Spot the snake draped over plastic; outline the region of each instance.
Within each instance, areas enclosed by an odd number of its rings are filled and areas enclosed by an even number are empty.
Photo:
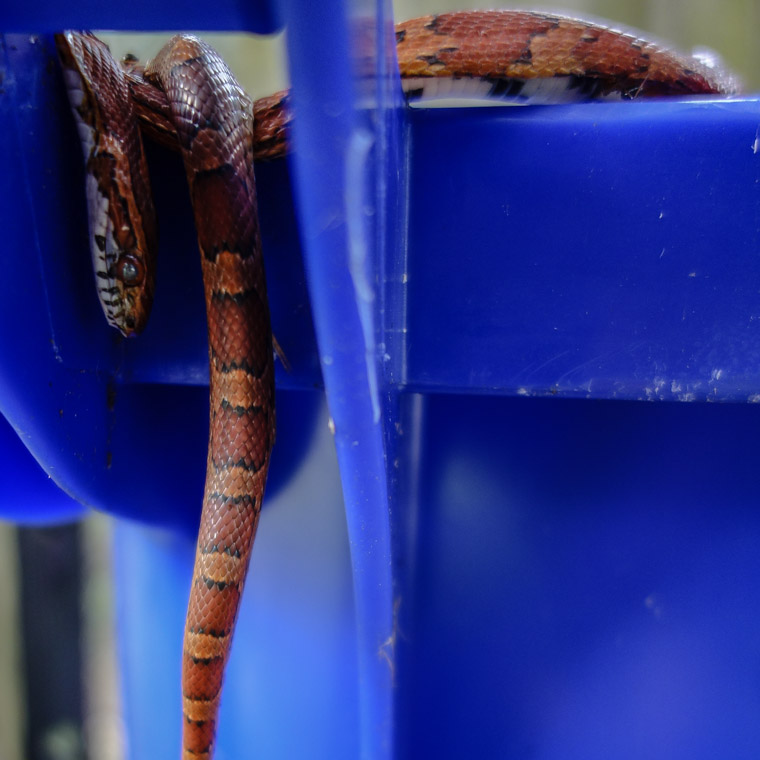
[[[175,35],[143,70],[132,58],[117,64],[105,44],[89,33],[66,32],[56,37],[64,75],[85,158],[91,253],[97,290],[107,321],[128,337],[139,332],[147,322],[154,291],[157,227],[142,140],[143,133],[182,153],[193,205],[205,291],[210,367],[210,423],[206,483],[185,629],[182,678],[183,724],[183,759],[209,760],[213,754],[222,682],[258,522],[275,431],[273,350],[253,174],[253,159],[273,158],[284,154],[289,116],[285,92],[252,103],[219,55],[199,38]],[[409,100],[472,94],[526,103],[576,99],[731,93],[737,88],[734,78],[725,71],[645,40],[639,35],[572,18],[527,11],[463,11],[413,19],[396,25],[397,49],[402,84]]]

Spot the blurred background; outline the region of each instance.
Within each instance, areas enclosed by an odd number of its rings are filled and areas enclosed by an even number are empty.
[[[77,525],[27,529],[0,522],[0,642],[0,760],[122,760],[125,755],[121,726],[109,560],[109,518],[94,514]],[[712,48],[740,77],[748,92],[760,91],[760,45],[756,36],[760,25],[760,0],[726,0],[718,6],[709,0],[589,0],[537,6],[515,3],[487,3],[464,0],[396,0],[393,5],[396,19],[465,8],[504,7],[536,8],[585,17],[609,19],[616,25],[638,28],[687,52],[696,46]],[[221,51],[250,94],[257,98],[288,86],[284,33],[266,39],[248,36],[215,34],[202,36]],[[168,35],[118,35],[106,35],[117,57],[129,51],[145,61],[157,51]],[[66,697],[49,693],[47,681],[54,677],[67,683]],[[66,640],[65,656],[51,648],[51,620],[55,626],[52,639]]]

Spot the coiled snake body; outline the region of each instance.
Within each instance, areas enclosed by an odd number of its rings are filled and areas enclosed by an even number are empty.
[[[253,155],[278,156],[284,147],[283,95],[257,102],[255,141],[251,103],[219,56],[199,39],[183,36],[173,38],[143,72],[132,63],[116,65],[105,45],[91,35],[69,32],[57,37],[69,94],[85,152],[92,255],[101,302],[108,321],[129,336],[145,325],[153,293],[156,227],[138,121],[145,132],[182,150],[199,239],[207,310],[210,368],[210,426],[206,485],[184,641],[183,690],[184,709],[183,758],[211,758],[223,675],[262,501],[275,428],[273,352],[256,206]],[[720,72],[631,35],[573,19],[528,11],[455,12],[413,20],[397,25],[399,66],[410,98],[446,95],[457,89],[450,82],[474,84],[481,94],[525,98],[543,92],[579,95],[627,97],[731,92],[734,82]]]

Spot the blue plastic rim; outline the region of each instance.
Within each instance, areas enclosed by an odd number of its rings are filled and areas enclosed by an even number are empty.
[[[754,715],[760,534],[756,513],[760,321],[757,98],[475,110],[409,111],[400,105],[389,12],[385,5],[289,2],[239,9],[220,7],[214,20],[194,5],[201,29],[230,25],[261,30],[286,21],[296,118],[290,160],[256,168],[273,323],[293,370],[277,374],[279,432],[268,493],[223,709],[219,758],[256,750],[261,757],[410,758],[417,757],[756,758],[760,747]],[[6,297],[0,301],[0,402],[3,414],[48,473],[75,498],[119,516],[115,546],[126,725],[134,758],[173,756],[179,738],[178,656],[205,460],[207,368],[199,268],[184,266],[195,241],[186,200],[170,200],[183,171],[173,157],[153,155],[153,176],[163,231],[159,282],[179,268],[187,277],[159,293],[151,325],[139,341],[121,342],[103,324],[87,267],[83,195],[72,191],[71,177],[82,178],[78,148],[49,37],[4,35],[0,191],[7,248]],[[1,508],[8,519],[67,518],[79,509],[69,497],[50,498],[50,483],[8,448],[24,477],[8,488]],[[35,28],[48,31],[87,18],[90,26],[123,27],[138,23],[79,5],[69,16],[51,6]],[[39,9],[0,10],[0,29],[29,30]],[[139,25],[177,27],[172,8],[161,6]]]
[[[275,32],[283,26],[282,6],[272,0],[258,0],[254,2],[242,3],[226,0],[217,0],[212,7],[197,2],[191,3],[169,0],[159,3],[142,0],[118,8],[92,0],[81,0],[66,7],[48,0],[37,0],[29,3],[8,3],[0,11],[0,28],[6,33],[35,34],[54,33],[64,29],[95,29],[159,31],[169,29],[197,29],[225,31],[235,30],[266,34]]]
[[[672,102],[645,102],[508,109],[411,112],[411,180],[408,273],[408,324],[404,382],[413,389],[652,400],[756,401],[760,375],[758,300],[760,272],[757,268],[760,168],[756,145],[758,110],[757,100]]]

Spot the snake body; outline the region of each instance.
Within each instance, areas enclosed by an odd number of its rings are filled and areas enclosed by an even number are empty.
[[[206,484],[185,634],[182,684],[184,717],[183,758],[212,758],[222,680],[261,506],[275,428],[273,351],[256,205],[252,158],[282,155],[288,119],[282,94],[256,102],[255,139],[251,103],[219,56],[198,38],[175,36],[144,71],[133,60],[119,67],[102,42],[87,34],[69,32],[57,37],[67,87],[85,153],[92,253],[101,301],[108,320],[128,336],[144,327],[153,291],[156,227],[138,121],[143,131],[182,152],[194,210],[202,265],[207,313],[210,369],[210,426]],[[615,95],[626,98],[650,95],[732,92],[734,82],[724,74],[631,35],[573,19],[530,11],[455,12],[411,20],[397,25],[398,59],[404,85],[411,98],[430,96],[432,81],[475,83],[485,95],[522,97],[534,81],[562,82],[562,89],[582,97]],[[452,88],[433,88],[432,94],[447,94]]]
[[[487,96],[518,98],[539,81],[550,82],[553,96],[562,86],[577,99],[611,96],[626,98],[646,96],[730,93],[736,88],[736,82],[727,72],[708,66],[693,58],[645,40],[639,35],[568,17],[529,11],[462,11],[423,17],[399,23],[396,28],[398,58],[405,89],[414,97],[427,85],[449,80],[482,83],[481,93]]]
[[[223,676],[260,512],[275,429],[273,351],[255,195],[251,103],[218,54],[196,37],[174,37],[145,71],[145,80],[155,83],[157,98],[161,92],[183,157],[193,206],[201,256],[207,315],[210,370],[210,428],[205,491],[184,639],[183,672],[183,757],[211,758]],[[107,316],[129,336],[144,324],[142,298],[131,298],[132,291],[142,289],[154,254],[139,247],[140,236],[126,232],[143,227],[134,194],[125,185],[124,176],[142,176],[144,165],[143,147],[132,145],[136,119],[126,132],[129,149],[112,151],[121,138],[110,133],[109,113],[118,112],[127,81],[109,90],[121,69],[107,61],[105,46],[94,38],[70,33],[58,38],[76,117],[82,133],[88,172],[89,209],[113,208],[114,222],[91,221],[91,237],[108,234],[104,260],[100,255],[101,244],[95,241],[97,281],[110,276],[126,294],[123,304],[112,310],[116,292],[109,293]],[[132,267],[141,269],[140,285],[123,276]],[[143,203],[150,215],[153,204]]]
[[[210,429],[205,492],[184,641],[183,681],[184,751],[187,758],[211,757],[222,681],[258,521],[275,432],[273,350],[257,211],[253,159],[252,104],[218,54],[197,38],[179,36],[169,42],[147,68],[145,77],[158,83],[168,100],[184,162],[193,206],[201,256],[207,313],[210,368]]]

